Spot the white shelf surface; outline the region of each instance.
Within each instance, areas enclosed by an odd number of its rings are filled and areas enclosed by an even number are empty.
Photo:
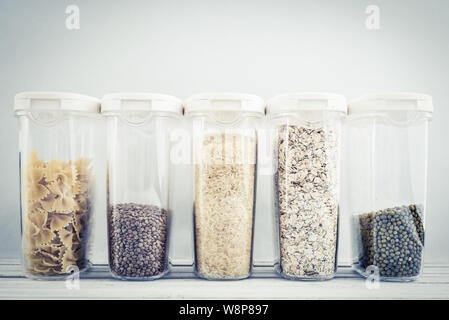
[[[81,276],[78,289],[67,289],[65,281],[38,281],[22,277],[20,265],[15,262],[0,262],[0,299],[449,299],[449,265],[425,265],[423,274],[417,281],[404,283],[396,282],[380,282],[378,289],[367,289],[365,279],[361,278],[348,267],[339,267],[336,278],[326,281],[291,281],[277,278],[270,270],[261,268],[256,271],[256,277],[238,281],[209,281],[192,278],[191,273],[180,270],[174,272],[165,279],[160,279],[156,281],[123,281],[112,279],[106,266],[93,266],[90,271]]]

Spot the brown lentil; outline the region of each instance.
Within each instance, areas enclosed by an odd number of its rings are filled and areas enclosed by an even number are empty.
[[[132,203],[116,204],[110,208],[108,216],[109,228],[109,255],[110,267],[113,274],[119,277],[130,278],[147,278],[156,277],[162,275],[166,268],[167,232],[167,211],[154,205],[144,205]]]

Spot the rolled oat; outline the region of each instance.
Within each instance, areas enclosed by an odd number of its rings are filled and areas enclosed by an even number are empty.
[[[312,128],[290,125],[282,125],[279,129],[277,148],[278,169],[276,174],[277,204],[277,212],[279,220],[280,264],[282,274],[287,277],[298,278],[310,278],[323,279],[330,278],[334,275],[336,267],[338,216],[338,185],[339,133],[335,127],[331,126]]]

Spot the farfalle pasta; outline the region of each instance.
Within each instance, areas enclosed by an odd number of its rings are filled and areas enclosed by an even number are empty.
[[[88,234],[88,225],[90,208],[89,197],[89,189],[91,182],[91,159],[85,158],[79,158],[74,161],[66,162],[54,159],[45,162],[38,157],[37,151],[32,151],[24,168],[26,177],[23,217],[24,227],[25,254],[27,270],[30,274],[50,276],[59,275],[67,273],[69,267],[74,265],[81,269],[86,266],[86,249]]]

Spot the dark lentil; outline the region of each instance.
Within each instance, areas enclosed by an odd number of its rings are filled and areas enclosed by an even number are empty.
[[[413,277],[418,275],[421,269],[422,257],[424,243],[423,212],[422,206],[415,205],[390,208],[374,212],[367,213],[360,215],[359,219],[362,250],[359,260],[360,265],[365,269],[371,265],[376,266],[379,270],[380,277]]]
[[[113,205],[109,210],[108,218],[109,226],[109,257],[111,271],[119,277],[144,278],[157,276],[163,273],[166,265],[167,219],[167,211],[156,206],[150,205],[143,205],[131,203]]]

